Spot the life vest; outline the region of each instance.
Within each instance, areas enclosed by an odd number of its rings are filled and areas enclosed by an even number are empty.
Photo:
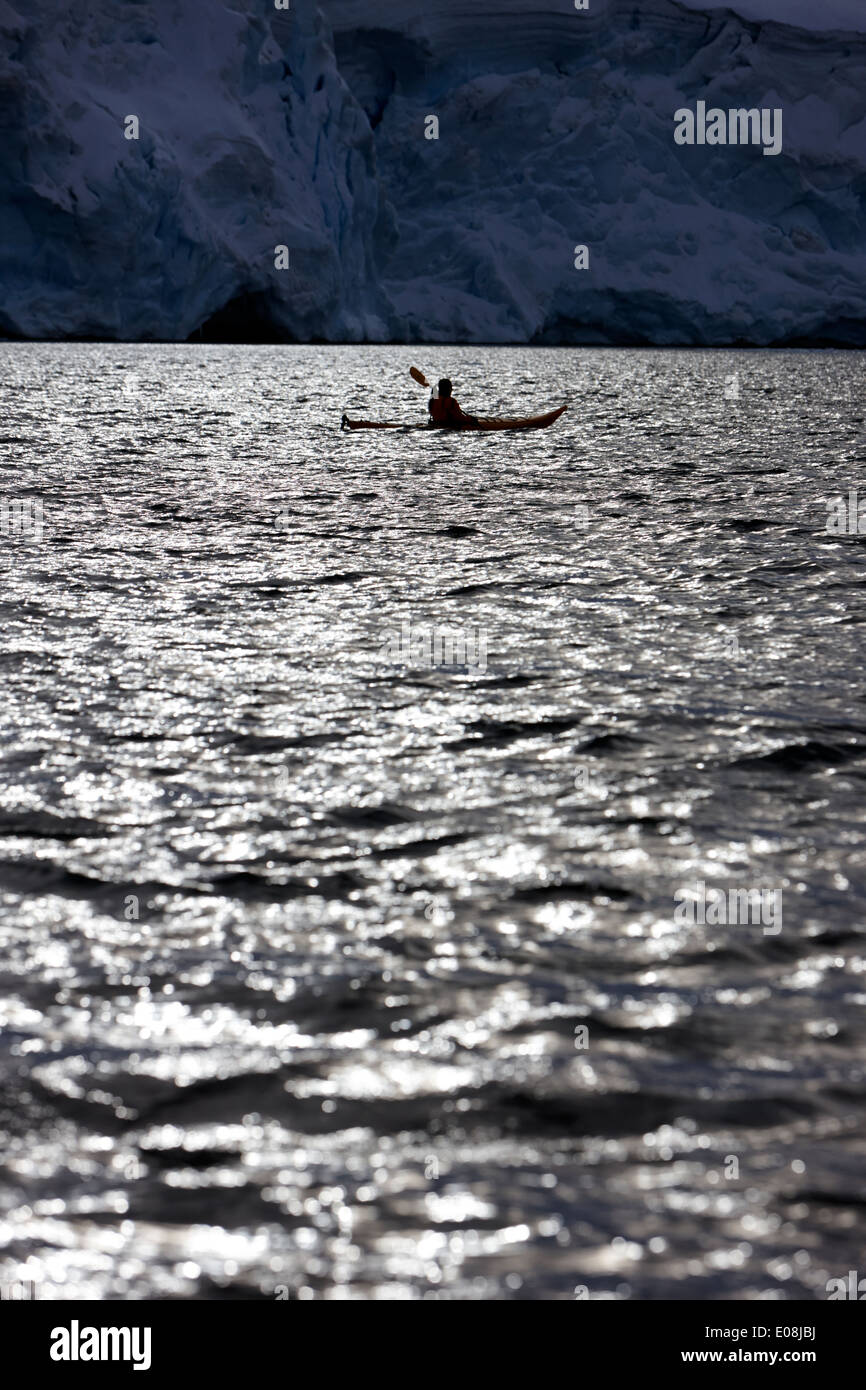
[[[434,423],[442,426],[461,427],[465,420],[464,413],[456,400],[451,396],[432,397],[429,403],[429,412]]]

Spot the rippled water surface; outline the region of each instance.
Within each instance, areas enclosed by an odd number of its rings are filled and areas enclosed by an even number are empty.
[[[866,536],[827,533],[828,500],[857,486],[866,456],[862,354],[7,344],[0,345],[3,600],[0,897],[3,1280],[33,1279],[41,1297],[378,1298],[825,1298],[826,1280],[863,1267],[864,874]],[[339,415],[423,419],[425,396],[406,375],[413,360],[432,378],[448,372],[466,409],[517,416],[572,402],[552,431],[526,435],[339,434]],[[781,929],[677,921],[674,893],[700,885],[782,891]],[[26,501],[42,504],[42,533],[14,528]],[[443,630],[471,642],[467,652],[440,646]]]

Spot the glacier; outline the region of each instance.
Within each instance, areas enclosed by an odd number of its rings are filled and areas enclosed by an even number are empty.
[[[860,0],[590,0],[583,11],[570,0],[415,0],[293,0],[286,11],[259,0],[202,5],[200,0],[92,0],[80,13],[46,0],[0,0],[0,334],[32,338],[209,339],[700,345],[866,345],[866,20]],[[673,112],[701,100],[709,106],[783,109],[784,148],[773,160],[755,148],[677,146]],[[123,138],[127,115],[140,118],[140,139]],[[275,247],[288,247],[289,269],[276,269]],[[577,269],[579,246],[588,247],[588,269]]]
[[[375,133],[378,168],[397,212],[399,240],[386,265],[384,282],[399,319],[399,336],[444,341],[689,344],[866,343],[866,27],[852,0],[811,5],[809,28],[778,22],[799,0],[743,0],[736,8],[661,0],[590,0],[586,12],[563,0],[532,9],[522,0],[404,0],[398,8],[383,0],[323,0],[341,71],[367,112]],[[708,106],[784,109],[784,150],[770,161],[756,149],[676,147],[673,138],[673,112],[702,98]],[[589,270],[575,270],[574,248],[589,247]],[[438,117],[439,140],[424,139],[424,119]]]
[[[200,0],[156,0],[152,4],[91,0],[84,6],[58,6],[55,0],[0,0],[0,331],[11,337],[184,340],[212,321],[225,336],[358,341],[386,338],[390,311],[374,261],[395,236],[392,214],[378,182],[370,124],[337,72],[328,27],[315,5],[294,4],[288,12],[250,0],[203,5]],[[139,120],[139,139],[125,138],[129,114]],[[288,247],[289,268],[277,270],[277,246]]]

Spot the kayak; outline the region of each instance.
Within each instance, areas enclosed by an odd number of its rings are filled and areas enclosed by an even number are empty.
[[[485,431],[545,429],[555,423],[569,407],[563,406],[544,414],[536,416],[512,419],[498,418],[478,418],[476,423],[456,429],[448,427],[438,427],[426,424],[405,424],[398,422],[376,422],[361,420],[352,420],[344,413],[341,423],[341,430],[374,429],[433,430],[462,433]]]

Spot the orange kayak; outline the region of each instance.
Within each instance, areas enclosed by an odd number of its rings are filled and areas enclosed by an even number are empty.
[[[346,415],[342,416],[341,429],[355,430],[360,429],[446,430],[448,432],[460,432],[545,429],[555,423],[569,407],[563,406],[544,414],[536,416],[512,419],[498,418],[478,418],[477,423],[452,431],[445,427],[416,424],[402,424],[398,422],[376,422],[361,420],[352,420]]]

